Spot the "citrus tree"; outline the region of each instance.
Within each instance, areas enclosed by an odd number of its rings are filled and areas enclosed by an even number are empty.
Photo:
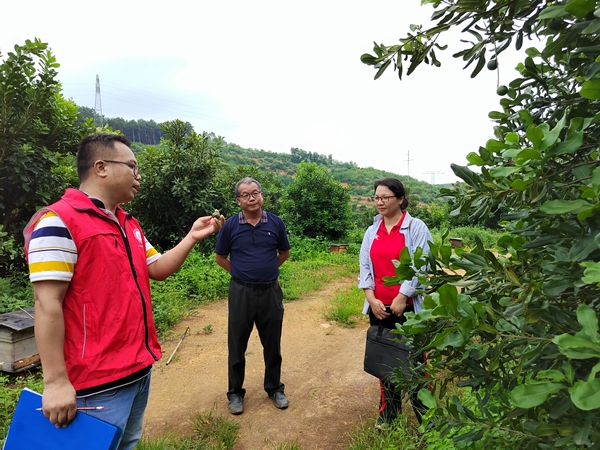
[[[224,144],[223,139],[207,133],[195,133],[190,124],[179,120],[159,124],[166,138],[157,146],[149,146],[137,157],[142,178],[140,189],[132,203],[126,207],[141,223],[150,242],[165,252],[180,241],[188,232],[194,221],[199,217],[209,215],[222,203],[225,194],[218,189],[215,180],[221,163],[220,152]],[[201,240],[199,247],[206,246],[205,242]]]
[[[81,138],[94,129],[90,121],[77,125],[77,105],[61,96],[61,87],[57,79],[58,64],[47,44],[36,39],[32,41],[27,40],[24,45],[15,45],[14,50],[4,55],[0,52],[0,271],[0,277],[12,275],[23,268],[22,247],[22,229],[37,208],[58,199],[66,186],[64,175],[71,163],[73,155]]]
[[[427,266],[429,270],[417,273],[426,287],[425,309],[412,317],[401,327],[416,345],[429,353],[427,366],[433,391],[421,390],[420,395],[430,408],[428,418],[440,417],[440,430],[453,436],[458,447],[473,447],[478,440],[483,448],[596,448],[600,447],[600,338],[597,313],[600,301],[600,125],[598,114],[600,110],[600,2],[592,0],[422,0],[434,6],[433,25],[429,30],[416,25],[397,45],[375,44],[374,53],[362,55],[362,62],[376,67],[376,79],[391,67],[400,75],[411,73],[422,63],[440,66],[436,53],[445,48],[441,41],[444,31],[457,27],[469,35],[465,48],[453,56],[462,58],[475,76],[485,67],[495,71],[502,67],[502,52],[513,45],[525,51],[524,61],[517,67],[517,76],[506,86],[499,87],[500,107],[488,115],[495,121],[494,138],[467,156],[468,165],[451,165],[454,172],[465,184],[443,191],[456,202],[455,214],[468,214],[473,218],[485,217],[496,202],[507,210],[501,217],[504,233],[494,253],[480,243],[471,253],[433,244],[429,256],[416,252],[413,262],[405,252],[397,263],[397,277],[390,282],[411,278],[417,267]],[[463,389],[448,396],[448,386],[456,383]]]
[[[345,187],[339,182],[330,177],[326,168],[313,162],[301,162],[298,166],[293,183],[286,187],[280,203],[281,216],[289,230],[298,236],[304,236],[312,238],[320,237],[329,240],[336,240],[344,237],[349,230],[353,228],[352,214],[350,206],[350,195]]]

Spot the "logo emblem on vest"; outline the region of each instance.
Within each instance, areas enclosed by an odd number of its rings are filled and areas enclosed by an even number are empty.
[[[133,233],[135,237],[138,241],[139,243],[143,243],[142,238],[142,236],[140,230],[137,228],[135,228],[133,232]]]

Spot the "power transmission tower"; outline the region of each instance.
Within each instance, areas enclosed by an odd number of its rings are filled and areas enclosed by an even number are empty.
[[[435,185],[435,174],[444,174],[443,172],[437,171],[426,171],[422,173],[425,174],[430,174],[431,176],[431,184],[434,185]]]
[[[407,159],[405,160],[407,163],[407,176],[410,176],[410,160],[411,162],[410,155],[410,150],[407,150]]]
[[[95,101],[94,116],[94,120],[96,127],[103,127],[103,118],[101,101],[100,84],[99,77],[100,76],[96,75],[96,80]]]

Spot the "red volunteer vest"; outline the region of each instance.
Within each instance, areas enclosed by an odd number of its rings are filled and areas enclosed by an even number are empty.
[[[150,288],[143,233],[137,220],[118,207],[116,215],[127,238],[125,238],[118,225],[94,205],[83,192],[73,189],[68,189],[59,201],[40,211],[34,216],[25,229],[26,248],[36,223],[45,212],[52,209],[65,223],[78,249],[78,260],[63,303],[65,330],[64,353],[69,379],[76,390],[86,389],[121,379],[149,366],[162,356],[152,315]]]

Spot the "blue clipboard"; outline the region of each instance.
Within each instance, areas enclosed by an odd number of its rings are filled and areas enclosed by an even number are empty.
[[[65,428],[57,428],[44,416],[42,410],[35,410],[42,407],[42,396],[26,387],[21,393],[7,435],[3,450],[22,450],[26,449],[47,450],[116,450],[122,433],[120,428],[91,416],[78,412],[74,420]]]

